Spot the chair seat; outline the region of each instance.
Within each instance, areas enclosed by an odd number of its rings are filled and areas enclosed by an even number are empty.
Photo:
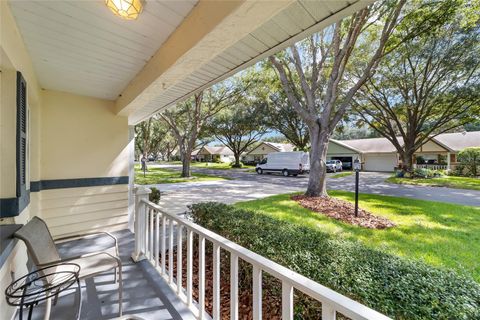
[[[68,259],[66,262],[78,264],[80,267],[79,279],[87,278],[114,268],[118,267],[118,263],[117,259],[113,257],[106,253],[100,252],[102,253],[98,253],[86,256],[73,259]]]

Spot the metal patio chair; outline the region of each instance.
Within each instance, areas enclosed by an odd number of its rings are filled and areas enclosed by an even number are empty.
[[[122,293],[123,289],[122,278],[122,264],[119,255],[117,239],[112,235],[106,232],[100,232],[88,233],[63,237],[59,238],[54,241],[46,224],[43,220],[37,217],[33,217],[29,222],[13,234],[27,245],[28,252],[34,263],[38,268],[44,267],[52,264],[66,262],[78,264],[80,267],[79,280],[93,277],[104,272],[114,269],[115,275],[115,283],[117,280],[117,267],[118,269],[119,301],[119,315],[122,316]],[[105,252],[94,252],[75,257],[61,258],[54,242],[69,240],[76,240],[95,235],[100,235],[102,234],[111,237],[115,243],[115,255]]]

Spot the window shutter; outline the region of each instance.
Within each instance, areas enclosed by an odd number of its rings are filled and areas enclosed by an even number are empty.
[[[27,88],[25,80],[20,72],[17,72],[17,145],[17,197],[22,198],[26,193],[26,170],[27,162],[26,164],[27,144]]]

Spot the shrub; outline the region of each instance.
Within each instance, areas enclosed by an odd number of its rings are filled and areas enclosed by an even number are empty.
[[[432,178],[434,175],[433,170],[428,169],[424,168],[415,168],[413,172],[413,177],[416,178]]]
[[[459,167],[460,173],[471,176],[476,176],[480,174],[480,147],[470,147],[463,150],[459,152],[458,157],[458,162],[461,162]]]
[[[416,161],[417,164],[423,164],[427,162],[425,160],[424,157],[421,156],[417,156]]]
[[[395,177],[399,178],[403,178],[405,176],[405,172],[402,170],[395,170]]]
[[[149,201],[150,201],[156,204],[159,204],[160,198],[161,197],[160,190],[154,187],[152,187],[150,188],[151,192],[149,195]]]
[[[413,178],[431,178],[440,177],[445,175],[443,171],[441,170],[434,170],[423,168],[418,168],[413,170]]]
[[[371,249],[358,242],[335,238],[319,230],[300,226],[270,217],[254,211],[236,208],[232,206],[218,203],[203,203],[190,206],[189,216],[197,223],[249,249],[381,312],[398,319],[480,319],[480,285],[472,279],[449,270],[431,267],[422,262],[406,260],[383,252]],[[315,308],[318,316],[321,306],[314,303],[303,295],[297,295],[295,299],[295,319],[317,319],[311,309]],[[277,291],[281,289],[272,287],[281,285],[276,282],[269,281],[265,284],[271,287],[264,290]]]

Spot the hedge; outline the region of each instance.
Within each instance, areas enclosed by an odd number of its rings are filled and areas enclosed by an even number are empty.
[[[210,202],[190,205],[189,217],[195,222],[249,249],[320,283],[393,318],[400,319],[480,319],[480,285],[472,279],[458,274],[451,270],[436,268],[421,262],[409,260],[369,248],[359,242],[337,238],[315,229],[300,226],[273,218],[254,211],[236,208],[225,204]],[[295,308],[296,318],[302,319],[306,318],[302,310]],[[296,304],[302,305],[309,304],[308,299],[300,302],[296,296]]]

